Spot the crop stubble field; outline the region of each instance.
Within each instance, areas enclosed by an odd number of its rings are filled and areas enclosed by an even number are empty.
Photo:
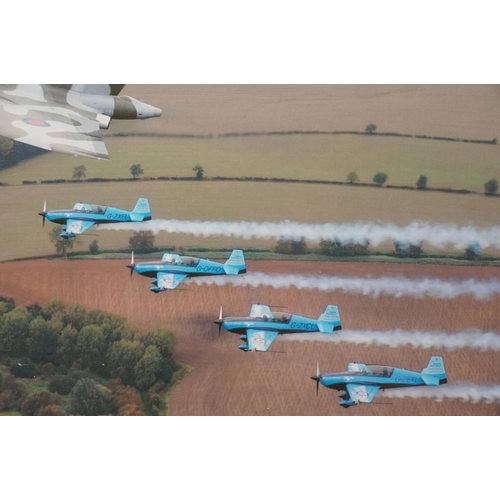
[[[499,415],[499,404],[475,404],[446,399],[442,402],[426,399],[387,399],[380,394],[376,402],[392,404],[362,406],[347,412],[338,406],[336,392],[321,387],[317,398],[314,383],[310,378],[315,372],[317,361],[323,371],[343,371],[349,361],[387,364],[420,371],[427,363],[431,355],[444,355],[450,385],[462,381],[488,385],[500,383],[497,352],[463,349],[451,352],[441,349],[415,349],[409,346],[398,348],[363,346],[345,343],[301,342],[279,338],[268,353],[243,353],[238,350],[239,336],[223,332],[219,338],[215,321],[221,304],[225,315],[246,315],[254,302],[288,306],[287,311],[317,318],[331,302],[340,306],[343,325],[346,330],[389,330],[393,329],[456,332],[468,330],[499,331],[499,298],[478,303],[467,296],[453,300],[396,298],[381,296],[376,299],[351,294],[260,288],[221,286],[197,286],[193,280],[174,293],[154,295],[149,291],[149,281],[138,276],[130,280],[125,261],[99,262],[39,261],[25,262],[0,264],[0,295],[13,296],[19,304],[42,303],[54,297],[89,308],[101,308],[125,317],[142,331],[152,328],[169,328],[177,334],[179,360],[195,368],[175,391],[168,407],[172,415]],[[500,277],[499,269],[461,268],[435,266],[292,262],[250,262],[249,272],[321,274],[325,275],[430,277],[451,280],[455,279]]]
[[[416,220],[445,224],[472,225],[476,227],[489,227],[497,224],[500,199],[481,196],[383,189],[340,186],[284,184],[245,182],[141,182],[130,183],[47,185],[0,187],[0,209],[6,216],[0,218],[0,261],[18,258],[54,254],[54,249],[47,235],[55,225],[48,223],[42,230],[42,219],[36,214],[43,209],[43,202],[47,199],[48,209],[72,207],[76,201],[102,202],[125,209],[132,209],[139,197],[149,197],[154,218],[160,219],[276,222],[286,220],[318,224],[330,222],[340,223],[372,220],[384,223],[408,224]],[[221,237],[199,238],[184,235],[160,233],[156,239],[157,246],[275,246],[275,240],[241,240]],[[91,241],[98,238],[100,249],[126,247],[132,232],[107,230],[93,228],[81,237],[82,245],[74,250],[87,250]],[[486,254],[493,249],[485,249]]]
[[[74,166],[85,165],[87,178],[130,178],[130,165],[140,163],[146,176],[155,177],[165,176],[194,177],[192,169],[197,164],[203,165],[207,176],[305,179],[325,181],[345,181],[350,172],[355,171],[362,182],[370,183],[377,172],[387,172],[389,184],[414,186],[420,175],[427,175],[429,187],[466,189],[482,192],[484,183],[496,175],[500,158],[500,146],[490,145],[376,136],[330,135],[289,135],[201,139],[191,138],[141,137],[111,137],[105,140],[111,156],[111,161],[105,162],[53,154],[43,155],[25,162],[16,168],[0,171],[0,183],[21,184],[24,180],[37,181],[57,179],[71,179]]]

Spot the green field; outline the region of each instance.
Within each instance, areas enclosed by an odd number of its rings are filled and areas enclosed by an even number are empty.
[[[43,230],[41,217],[37,215],[46,199],[49,209],[70,208],[78,201],[102,203],[131,210],[139,197],[149,197],[154,218],[159,219],[241,221],[279,221],[288,220],[313,223],[369,221],[391,222],[405,225],[416,220],[440,223],[470,224],[480,227],[487,227],[498,224],[499,199],[476,195],[466,195],[343,186],[244,182],[180,182],[142,181],[134,183],[87,183],[52,185],[10,186],[0,187],[0,209],[3,216],[0,220],[0,261],[19,258],[54,254],[54,248],[47,237],[53,226],[49,221]],[[192,246],[223,247],[239,246],[252,247],[275,246],[275,240],[240,240],[233,238],[199,238],[183,235],[160,233],[156,239],[156,245],[163,247]],[[100,248],[126,248],[132,232],[99,230],[93,228],[81,237],[82,246],[74,249],[86,250],[93,239],[98,239]]]
[[[354,170],[362,182],[372,182],[373,176],[380,171],[389,175],[388,184],[414,186],[420,175],[428,176],[428,187],[449,187],[484,192],[484,182],[498,176],[500,161],[500,146],[392,137],[344,135],[288,135],[284,136],[257,136],[225,138],[187,139],[144,137],[110,137],[106,140],[112,160],[105,162],[50,153],[28,161],[15,167],[0,172],[0,183],[19,184],[25,181],[38,181],[52,179],[71,179],[74,167],[83,164],[87,170],[87,177],[120,178],[130,177],[130,165],[140,163],[148,177],[170,176],[194,177],[193,167],[198,164],[204,167],[206,176],[282,178],[345,181],[348,173]]]

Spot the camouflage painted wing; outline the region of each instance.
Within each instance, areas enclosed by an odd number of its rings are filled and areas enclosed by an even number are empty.
[[[278,335],[278,331],[247,330],[247,343],[250,351],[257,351],[264,352],[268,350]]]
[[[176,288],[180,284],[184,281],[187,276],[186,274],[182,274],[166,273],[161,272],[157,274],[157,284],[158,288],[165,290],[172,290]]]
[[[121,91],[125,86],[125,84],[54,84],[55,87],[61,88],[66,90],[70,90],[78,92],[91,94],[104,95],[118,96]]]
[[[0,98],[0,134],[13,140],[51,151],[74,155],[100,159],[109,159],[109,155],[103,140],[98,120],[61,106],[34,101],[21,104],[12,102],[6,99]]]
[[[380,388],[379,386],[363,385],[351,384],[347,384],[346,388],[352,401],[362,403],[370,403],[374,398],[378,392]]]

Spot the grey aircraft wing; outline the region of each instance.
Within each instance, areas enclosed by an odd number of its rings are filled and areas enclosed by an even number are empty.
[[[125,86],[125,84],[54,84],[54,86],[67,90],[71,90],[82,93],[94,94],[101,95],[108,95],[117,96]]]
[[[109,159],[109,155],[101,134],[97,115],[72,108],[59,102],[52,101],[41,85],[4,85],[0,91],[0,134],[11,139],[47,150],[74,155],[102,159]]]

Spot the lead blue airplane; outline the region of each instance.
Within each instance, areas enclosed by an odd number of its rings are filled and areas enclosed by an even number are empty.
[[[342,329],[341,321],[338,307],[334,305],[329,305],[321,316],[317,320],[291,314],[271,312],[270,306],[253,303],[249,317],[229,317],[223,318],[221,306],[219,320],[213,322],[219,325],[219,334],[222,327],[232,333],[241,335],[240,339],[246,342],[238,348],[246,352],[251,351],[266,352],[279,334],[290,334],[319,332],[329,334]]]
[[[83,203],[76,203],[73,209],[66,209],[47,211],[47,206],[45,201],[43,211],[38,214],[43,217],[43,226],[46,219],[52,222],[63,226],[60,236],[68,239],[82,234],[94,225],[133,222],[141,222],[151,220],[151,213],[148,199],[140,198],[132,211],[128,211],[108,206]]]
[[[378,365],[367,365],[359,363],[349,363],[346,372],[320,374],[318,363],[316,376],[310,378],[316,381],[318,391],[320,382],[325,387],[339,391],[338,396],[343,400],[338,403],[345,408],[365,403],[371,403],[380,389],[384,390],[396,388],[419,386],[437,386],[447,383],[447,377],[442,357],[432,357],[427,367],[420,373],[404,369]]]
[[[152,283],[154,285],[150,290],[155,293],[158,293],[174,289],[188,277],[223,275],[237,275],[246,273],[246,266],[244,254],[242,250],[237,249],[232,251],[230,258],[224,264],[204,259],[193,257],[180,256],[176,254],[165,253],[160,261],[135,263],[133,252],[131,263],[127,267],[131,269],[131,276],[134,270],[140,275],[153,278]]]

